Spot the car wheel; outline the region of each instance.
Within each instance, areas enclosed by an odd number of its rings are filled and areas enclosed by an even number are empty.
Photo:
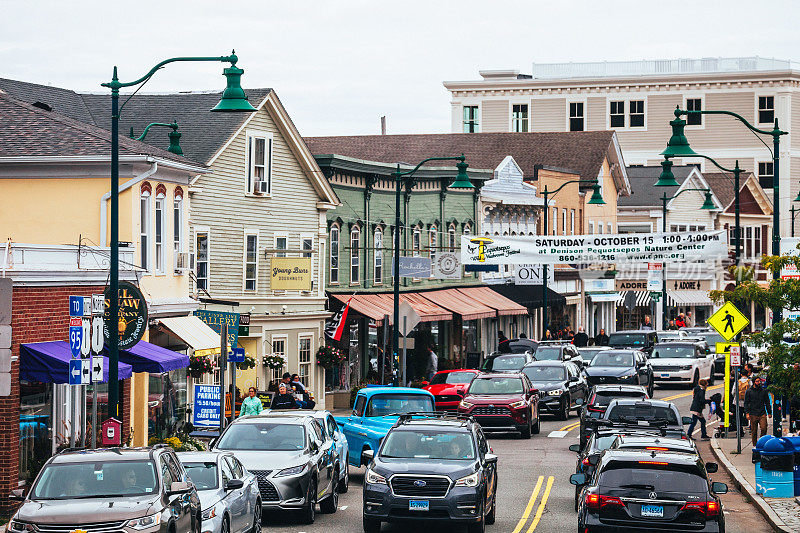
[[[486,516],[485,521],[486,525],[493,525],[496,520],[496,492],[495,494],[490,511]]]
[[[253,526],[250,531],[250,533],[262,533],[262,508],[261,503],[258,499],[255,505],[253,521]]]
[[[363,517],[362,521],[364,533],[379,533],[381,529],[381,521],[373,518]]]
[[[538,417],[538,415],[532,427],[532,433],[535,434],[539,434],[540,432],[540,421]]]
[[[340,481],[338,485],[338,490],[340,494],[348,493],[349,487],[349,456],[344,463],[344,475]]]
[[[648,394],[649,397],[652,398],[654,394],[654,382],[652,378],[652,376],[647,390]]]
[[[522,439],[527,439],[531,438],[532,430],[531,416],[529,416],[526,426],[520,430],[520,434]]]
[[[323,513],[332,514],[336,512],[338,508],[339,495],[337,483],[333,482],[331,484],[331,492],[329,496],[320,502],[320,508]],[[333,479],[338,479],[339,472],[336,468]]]
[[[202,514],[200,513],[199,512],[194,521],[193,532],[194,533],[201,533],[202,529]]]
[[[485,529],[486,521],[484,511],[485,513],[485,501],[482,501],[478,513],[479,518],[478,521],[470,523],[468,526],[468,533],[485,533]]]
[[[560,407],[559,416],[559,420],[568,420],[570,413],[570,406],[571,400],[568,395],[562,399]]]
[[[230,533],[229,521],[228,521],[227,517],[223,518],[223,519],[220,531],[222,533]]]
[[[574,509],[576,513],[578,510],[578,506],[580,491],[580,489],[577,485],[575,488],[574,505]]]
[[[316,508],[316,499],[318,491],[317,482],[316,478],[312,478],[307,489],[306,500],[305,506],[301,509],[302,521],[306,524],[313,524],[315,520]]]

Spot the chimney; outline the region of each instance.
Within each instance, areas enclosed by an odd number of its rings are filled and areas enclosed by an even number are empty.
[[[381,135],[386,135],[386,116],[382,116],[380,120],[381,122]]]

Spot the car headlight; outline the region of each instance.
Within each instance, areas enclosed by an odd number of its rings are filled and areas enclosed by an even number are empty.
[[[547,394],[550,396],[560,396],[563,392],[563,391],[559,389],[555,389],[555,390],[548,391]]]
[[[155,514],[130,520],[126,524],[127,526],[137,530],[140,530],[160,525],[161,521],[161,516],[160,512]]]
[[[307,465],[300,465],[283,469],[276,473],[274,477],[281,477],[297,475],[301,474],[305,469]]]
[[[523,408],[526,404],[525,400],[520,400],[522,401],[515,402],[509,405],[509,408],[514,409],[518,409]]]
[[[371,484],[381,484],[386,485],[387,483],[385,477],[378,474],[371,469],[367,469],[365,476],[366,483]]]
[[[23,522],[13,519],[9,522],[8,531],[13,532],[30,532],[36,530],[33,524]]]
[[[202,520],[208,520],[212,519],[217,516],[216,509],[216,504],[203,511],[202,512]]]
[[[466,409],[471,409],[473,406],[473,404],[462,400],[459,404],[459,408]]]
[[[470,475],[459,479],[455,482],[455,486],[473,487],[477,486],[480,480],[480,472],[475,473]]]
[[[621,375],[619,379],[622,380],[633,380],[635,379],[637,375],[634,373],[632,374],[627,374],[622,376]]]
[[[680,367],[682,371],[683,370],[690,370],[692,369],[692,365],[685,365]]]

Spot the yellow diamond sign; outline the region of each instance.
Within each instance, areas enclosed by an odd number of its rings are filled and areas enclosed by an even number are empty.
[[[720,335],[728,341],[730,341],[749,324],[748,318],[743,314],[730,302],[726,302],[723,306],[708,319],[708,324],[714,328]]]

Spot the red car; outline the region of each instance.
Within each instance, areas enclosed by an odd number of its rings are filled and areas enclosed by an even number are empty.
[[[539,434],[540,428],[538,401],[538,391],[532,385],[528,377],[521,373],[489,373],[475,376],[458,408],[458,413],[471,415],[485,430],[520,431],[522,438],[530,438],[532,433]]]
[[[457,411],[460,402],[471,382],[481,372],[473,369],[456,369],[454,370],[445,370],[437,372],[432,378],[430,383],[422,388],[432,393],[435,397],[435,409],[438,411]]]

